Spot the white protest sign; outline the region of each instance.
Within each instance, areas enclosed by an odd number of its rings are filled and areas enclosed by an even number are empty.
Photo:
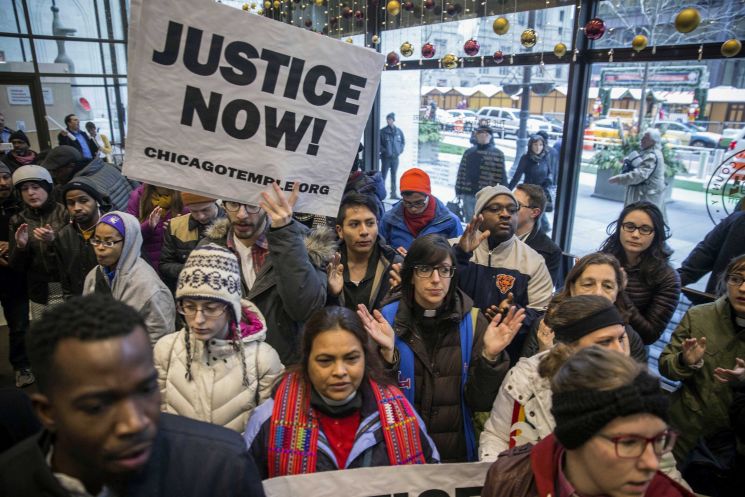
[[[323,497],[334,496],[357,497],[479,497],[491,462],[477,463],[413,465],[363,468],[274,478],[263,481],[263,486],[267,497]]]
[[[295,209],[334,217],[379,84],[384,55],[287,24],[218,4],[211,0],[132,0],[129,39],[129,107],[127,152],[123,173],[134,179],[229,200],[257,204],[272,181],[288,192],[294,183],[300,183],[300,197]]]

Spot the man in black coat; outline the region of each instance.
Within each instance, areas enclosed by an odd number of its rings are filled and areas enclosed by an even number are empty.
[[[397,180],[396,175],[399,162],[399,157],[403,152],[405,145],[405,140],[402,132],[399,128],[395,126],[395,114],[392,112],[386,116],[387,125],[380,130],[380,153],[382,174],[384,182],[390,169],[391,177],[390,199],[398,199],[396,184]]]
[[[30,142],[25,133],[21,130],[17,130],[10,134],[9,141],[13,146],[13,149],[9,151],[2,157],[2,161],[10,168],[11,173],[20,167],[30,164],[38,164],[37,160],[38,154],[34,151],[30,149]]]
[[[544,259],[548,270],[555,287],[561,287],[563,282],[558,280],[561,262],[562,250],[540,228],[540,219],[544,211],[547,200],[543,188],[537,185],[527,184],[518,184],[515,189],[514,194],[519,203],[518,220],[516,235],[530,247],[540,254]]]
[[[466,150],[462,156],[456,179],[455,192],[463,202],[463,220],[469,223],[474,214],[476,193],[483,188],[500,184],[506,186],[508,182],[505,169],[505,157],[503,152],[497,148],[494,142],[492,130],[487,124],[480,124],[474,133],[475,145]]]
[[[150,343],[143,319],[134,309],[107,296],[94,295],[78,298],[49,309],[42,319],[35,323],[30,337],[28,351],[39,382],[39,393],[31,395],[34,409],[44,428],[40,434],[28,438],[0,456],[0,496],[54,496],[65,497],[89,495],[202,497],[206,495],[260,497],[264,495],[257,469],[239,434],[221,427],[160,412],[160,393]]]
[[[74,114],[68,114],[64,120],[66,126],[66,130],[61,130],[58,136],[58,143],[60,146],[65,145],[76,148],[85,160],[90,161],[97,157],[99,148],[95,141],[86,133],[80,129],[80,119]]]

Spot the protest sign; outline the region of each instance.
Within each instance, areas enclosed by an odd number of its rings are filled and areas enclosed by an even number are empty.
[[[129,108],[127,146],[124,173],[134,179],[229,200],[257,204],[261,193],[273,182],[288,192],[298,182],[301,194],[295,209],[334,217],[378,87],[384,57],[377,52],[207,0],[132,0],[129,39]]]
[[[274,478],[263,481],[266,497],[324,497],[342,495],[346,497],[479,497],[488,470],[492,463],[475,463],[414,465],[363,468]]]

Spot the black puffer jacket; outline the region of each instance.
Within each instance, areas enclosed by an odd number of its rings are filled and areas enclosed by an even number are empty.
[[[89,163],[82,169],[74,175],[71,181],[81,177],[87,178],[95,184],[97,190],[108,195],[111,201],[112,206],[112,210],[126,211],[130,194],[134,189],[132,185],[116,166],[105,162],[101,158],[96,158]]]
[[[468,149],[463,154],[457,174],[455,190],[456,195],[474,195],[482,188],[499,184],[506,186],[508,182],[505,167],[505,160],[504,153],[495,146],[492,139],[489,144],[483,145],[477,145]]]
[[[59,262],[60,279],[65,300],[82,294],[86,276],[98,264],[93,247],[84,239],[82,234],[74,223],[70,223],[61,229],[55,238],[55,252]]]
[[[444,312],[433,318],[423,318],[421,308],[413,309],[408,307],[403,300],[400,301],[394,324],[395,333],[410,346],[414,354],[415,398],[414,407],[422,418],[429,434],[439,451],[441,462],[464,462],[467,458],[467,449],[461,410],[461,383],[462,373],[459,326],[467,313],[471,312],[473,301],[458,288],[452,310]],[[468,378],[465,391],[466,403],[473,412],[490,410],[509,366],[509,356],[503,351],[493,366],[482,357],[483,337],[489,321],[479,312],[475,333]],[[388,370],[394,377],[399,368],[398,362]]]
[[[29,299],[40,304],[46,304],[48,296],[48,282],[60,282],[60,276],[54,243],[48,243],[36,240],[33,234],[34,228],[45,227],[48,223],[57,234],[68,222],[68,214],[66,209],[60,204],[53,201],[54,196],[51,192],[47,201],[40,209],[34,209],[24,206],[23,210],[11,218],[9,237],[9,263],[13,268],[26,274]],[[15,234],[21,224],[28,223],[29,242],[23,250],[16,247]]]

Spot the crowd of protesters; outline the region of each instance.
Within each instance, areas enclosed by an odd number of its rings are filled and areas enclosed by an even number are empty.
[[[625,205],[599,250],[580,259],[564,278],[559,271],[562,253],[541,230],[556,165],[524,162],[508,184],[502,160],[489,150],[488,127],[479,127],[473,157],[465,158],[459,180],[471,217],[465,225],[432,193],[428,173],[411,167],[399,179],[400,200],[384,210],[381,176],[353,170],[336,219],[308,227],[293,209],[298,194],[270,185],[257,204],[239,203],[127,180],[71,116],[59,145],[38,162],[36,152],[21,151],[0,163],[0,299],[9,328],[9,358],[18,388],[33,384],[32,405],[20,389],[1,391],[0,492],[4,495],[147,495],[156,487],[161,495],[263,495],[262,478],[362,467],[494,460],[482,496],[691,495],[690,486],[723,497],[742,489],[745,432],[745,246],[724,239],[742,235],[738,213],[705,239],[677,272],[670,264],[669,231],[661,209],[646,200]],[[683,283],[713,271],[712,302],[690,308],[659,358],[659,373],[681,385],[670,397],[647,366],[646,346],[658,340],[673,316]],[[705,476],[706,454],[727,466],[715,482]],[[529,152],[541,159],[546,156],[543,138],[534,139]],[[498,175],[478,174],[481,161],[492,161]],[[531,179],[542,166],[538,184],[517,184],[522,175]],[[486,175],[496,180],[476,188]]]

